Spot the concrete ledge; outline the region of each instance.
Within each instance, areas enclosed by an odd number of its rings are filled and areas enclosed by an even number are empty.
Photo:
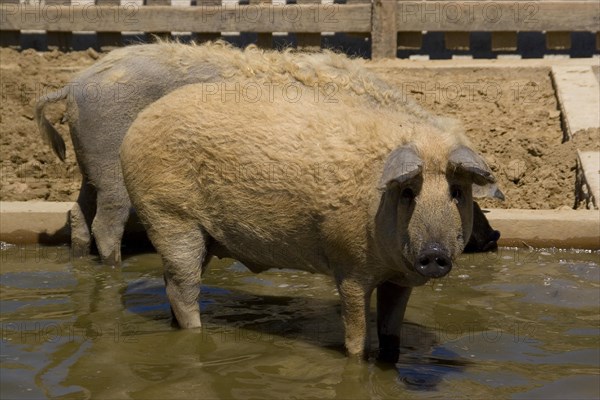
[[[581,151],[577,150],[577,170],[576,193],[576,201],[578,205],[581,202],[585,203],[586,208],[591,209],[598,209],[600,206],[600,151]]]
[[[552,66],[552,76],[557,96],[561,110],[564,128],[568,138],[571,138],[576,132],[590,128],[596,128],[600,127],[600,99],[598,94],[600,93],[600,87],[592,69],[590,66]]]
[[[521,247],[525,246],[542,247],[600,249],[600,212],[592,210],[534,210],[512,209],[491,209],[486,215],[492,227],[501,232],[500,246],[512,246]]]
[[[499,230],[502,236],[498,245],[505,246],[518,246],[600,249],[600,212],[592,210],[542,210],[492,209],[485,213],[493,228]],[[74,203],[66,202],[0,202],[0,241],[18,244],[34,243],[51,244],[63,244],[69,242],[69,230],[67,224],[68,212]]]
[[[70,231],[68,225],[68,213],[74,203],[68,202],[0,202],[0,241],[18,244],[34,243],[51,244],[63,244],[70,242]]]
[[[599,59],[598,55],[590,58],[579,58],[527,59],[461,59],[439,60],[409,59],[395,59],[371,61],[367,62],[366,67],[374,70],[400,68],[494,68],[551,68],[555,66],[560,66],[569,67],[573,66],[582,67],[593,67],[598,65]]]

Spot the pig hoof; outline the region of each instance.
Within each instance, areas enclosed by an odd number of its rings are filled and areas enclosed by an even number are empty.
[[[398,361],[400,353],[399,349],[395,348],[381,348],[378,355],[377,359],[379,362],[386,363],[391,363],[395,364]]]
[[[173,308],[171,306],[171,326],[182,329],[188,329],[201,328],[201,321],[199,315],[195,315],[191,313],[185,317],[181,317],[178,319],[175,313]]]
[[[355,363],[362,363],[366,361],[366,357],[365,353],[351,353],[347,351],[346,354],[349,361]]]
[[[181,329],[187,329],[185,330],[193,329],[197,329],[201,328],[201,324],[199,320],[197,321],[191,320],[185,321],[181,323],[174,318],[172,320],[172,326]]]
[[[501,236],[499,231],[493,231],[493,233],[491,234],[489,239],[490,241],[482,247],[482,251],[485,252],[495,250],[498,248],[497,242]]]
[[[106,256],[101,255],[102,263],[107,266],[119,267],[121,262],[121,257],[120,250],[118,251],[113,250],[113,251]]]
[[[71,250],[73,258],[80,258],[87,257],[90,253],[90,247],[89,242],[85,243],[77,241],[72,240],[71,243]]]

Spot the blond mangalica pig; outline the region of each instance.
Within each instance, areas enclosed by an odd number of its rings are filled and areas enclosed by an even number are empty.
[[[400,327],[412,288],[448,274],[471,234],[473,213],[472,185],[485,185],[495,182],[489,167],[451,123],[427,115],[384,105],[342,89],[326,101],[319,85],[298,85],[292,102],[289,90],[275,79],[257,79],[228,83],[221,94],[206,84],[185,85],[142,110],[125,136],[120,153],[124,179],[130,198],[163,260],[167,294],[177,321],[182,328],[200,328],[199,299],[202,272],[212,255],[237,259],[254,272],[275,268],[292,268],[332,275],[340,294],[347,352],[358,357],[367,352],[367,328],[370,294],[377,288],[377,320],[380,351],[396,353],[398,349]]]

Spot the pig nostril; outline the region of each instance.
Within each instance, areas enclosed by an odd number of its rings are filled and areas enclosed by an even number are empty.
[[[443,267],[449,266],[448,265],[448,261],[446,259],[441,257],[437,257],[435,260],[438,266]]]
[[[425,266],[429,264],[430,262],[430,260],[428,256],[423,256],[419,258],[419,264],[423,266]]]

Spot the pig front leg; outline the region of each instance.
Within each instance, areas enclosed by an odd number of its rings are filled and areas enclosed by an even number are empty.
[[[364,358],[368,351],[369,338],[368,337],[368,313],[370,301],[370,297],[373,289],[367,284],[356,279],[348,278],[340,278],[336,280],[340,297],[342,309],[342,315],[345,331],[345,346],[349,356],[359,358]]]
[[[404,287],[388,281],[379,285],[377,289],[377,320],[378,336],[380,349],[379,356],[379,360],[385,362],[391,362],[395,363],[398,359],[400,344],[400,332],[406,308],[412,289],[411,287]]]

